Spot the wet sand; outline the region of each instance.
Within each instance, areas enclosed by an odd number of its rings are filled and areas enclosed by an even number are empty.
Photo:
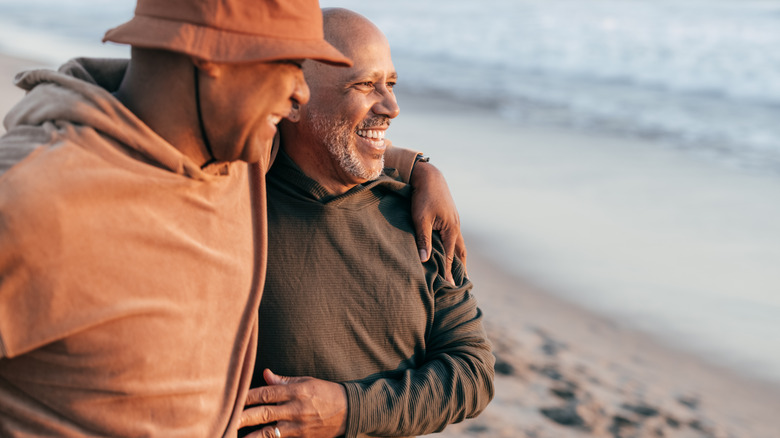
[[[780,388],[706,363],[691,354],[664,346],[648,335],[634,331],[555,297],[496,266],[475,238],[466,237],[470,252],[468,266],[496,354],[496,394],[493,401],[479,417],[449,427],[439,436],[452,438],[471,437],[623,437],[717,437],[776,438],[780,429]]]

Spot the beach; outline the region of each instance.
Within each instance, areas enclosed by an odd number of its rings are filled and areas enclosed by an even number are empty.
[[[525,280],[496,267],[478,240],[467,237],[469,248],[468,270],[483,312],[496,357],[496,392],[494,400],[479,417],[448,427],[440,436],[452,438],[479,437],[720,437],[768,438],[777,437],[780,425],[777,413],[780,406],[780,387],[746,377],[732,370],[712,365],[690,354],[661,344],[654,338],[555,297]]]
[[[460,209],[469,252],[468,268],[496,356],[496,392],[494,400],[478,418],[448,427],[439,437],[724,437],[774,438],[780,430],[780,385],[746,369],[742,373],[738,364],[706,360],[683,343],[676,344],[628,323],[634,316],[613,317],[620,309],[598,313],[574,299],[564,299],[557,289],[562,283],[545,281],[513,266],[534,264],[521,249],[484,230],[491,227],[497,235],[525,225],[522,218],[562,209],[560,193],[529,184],[507,188],[507,193],[497,193],[496,184],[524,178],[520,170],[502,152],[522,148],[525,163],[533,161],[538,150],[576,148],[619,146],[628,161],[647,162],[656,160],[663,169],[665,154],[648,153],[641,140],[598,136],[557,128],[523,126],[497,116],[492,108],[466,104],[434,96],[398,92],[402,114],[389,130],[389,138],[397,145],[423,150],[445,172]],[[24,94],[10,85],[13,74],[20,69],[35,66],[36,62],[0,56],[0,111],[3,115]],[[606,235],[595,232],[579,243],[593,246],[591,251],[618,251]],[[534,205],[534,211],[523,211],[523,199],[533,198],[549,210]],[[517,205],[495,202],[494,196],[521,200]],[[587,211],[589,197],[578,198],[580,210]],[[576,191],[578,187],[576,179],[562,185]],[[569,290],[576,289],[576,284],[568,283]],[[517,221],[500,221],[513,216]]]
[[[651,168],[654,161],[672,181],[677,164],[662,148],[648,149],[649,141],[592,135],[552,128],[519,126],[500,117],[490,108],[468,105],[438,97],[398,93],[402,112],[389,131],[394,143],[426,151],[447,175],[461,211],[469,251],[468,270],[487,323],[497,359],[495,400],[479,418],[448,428],[442,435],[449,437],[766,437],[777,437],[780,430],[780,385],[756,378],[752,370],[728,361],[704,360],[690,340],[675,343],[666,338],[637,330],[630,311],[597,312],[574,303],[588,299],[562,300],[562,293],[550,293],[550,285],[566,285],[566,291],[577,293],[571,282],[533,281],[510,267],[534,264],[520,248],[511,248],[512,227],[500,218],[513,217],[518,229],[545,205],[553,212],[561,211],[562,195],[549,187],[529,187],[534,179],[523,175],[551,165],[540,158],[544,152],[560,148],[581,166],[605,181],[613,171],[597,170],[598,152],[607,147],[613,159],[623,153],[626,160]],[[619,249],[608,242],[615,237],[593,225],[587,242],[592,242],[591,253]],[[514,186],[497,195],[495,181],[517,180]],[[570,192],[579,192],[587,179],[583,177],[567,186]],[[543,220],[578,222],[577,217],[549,218]],[[622,175],[616,184],[631,185],[632,179]],[[495,239],[495,231],[506,231],[507,240]],[[575,166],[568,161],[558,163],[562,171]],[[639,166],[621,170],[627,173],[642,173]],[[571,149],[592,150],[579,156]],[[616,283],[625,274],[615,271]],[[575,197],[581,205],[589,200]],[[486,222],[495,229],[486,232]],[[687,166],[683,172],[695,175]],[[611,143],[621,149],[609,149]],[[590,219],[582,213],[582,222]],[[570,252],[578,246],[572,242]]]

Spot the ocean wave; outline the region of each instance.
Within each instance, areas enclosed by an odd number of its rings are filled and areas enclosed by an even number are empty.
[[[780,172],[780,128],[776,126],[780,110],[780,20],[780,4],[769,0],[590,0],[490,0],[478,3],[461,0],[399,0],[391,6],[347,0],[337,2],[369,17],[387,34],[393,49],[401,87],[450,95],[456,98],[493,106],[516,121],[554,123],[580,128],[662,138],[679,147],[732,163]],[[0,50],[17,55],[34,57],[56,64],[75,56],[128,56],[127,47],[99,43],[104,31],[130,18],[134,0],[1,0],[0,5]]]

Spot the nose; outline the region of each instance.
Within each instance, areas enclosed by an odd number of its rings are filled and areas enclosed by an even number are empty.
[[[292,101],[297,102],[302,105],[306,104],[310,98],[310,90],[305,80],[303,73],[299,71],[296,75],[294,81],[293,89],[290,98]]]
[[[385,86],[381,92],[381,97],[372,108],[373,112],[378,115],[384,115],[391,119],[397,117],[400,112],[396,97],[392,90]]]

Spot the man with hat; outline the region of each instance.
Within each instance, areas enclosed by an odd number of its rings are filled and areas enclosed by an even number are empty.
[[[350,61],[323,39],[321,11],[316,0],[255,1],[233,0],[139,0],[133,20],[106,33],[105,40],[132,45],[131,61],[78,59],[65,64],[59,71],[35,70],[18,75],[15,83],[29,93],[5,118],[6,135],[0,138],[0,436],[124,436],[205,437],[234,436],[251,379],[257,332],[257,313],[266,267],[266,209],[264,176],[272,158],[271,146],[277,123],[288,114],[293,103],[305,103],[310,96],[299,66],[304,58],[336,65],[350,65]]]

